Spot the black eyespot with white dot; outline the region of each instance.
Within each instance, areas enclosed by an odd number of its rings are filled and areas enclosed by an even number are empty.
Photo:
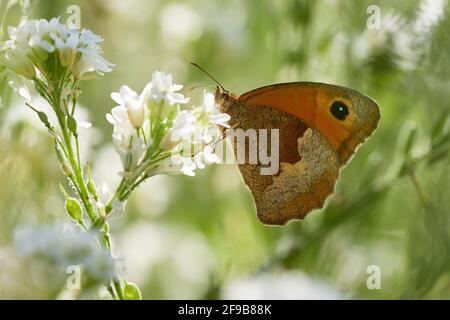
[[[337,119],[341,121],[344,121],[346,117],[347,117],[349,113],[348,108],[343,102],[339,101],[334,101],[330,107],[330,111],[333,116]]]

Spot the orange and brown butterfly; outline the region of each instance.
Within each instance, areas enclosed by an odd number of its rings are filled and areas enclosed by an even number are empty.
[[[326,199],[333,191],[341,169],[349,160],[358,146],[368,138],[376,128],[380,118],[379,106],[376,101],[361,93],[349,88],[329,84],[309,82],[294,82],[270,85],[250,91],[239,96],[229,93],[218,83],[215,99],[221,110],[231,116],[230,125],[244,130],[279,129],[279,171],[274,175],[260,175],[262,163],[251,164],[247,163],[239,164],[239,169],[254,198],[258,218],[265,224],[274,225],[283,225],[293,219],[303,219],[311,210],[323,207]],[[234,143],[235,154],[237,147]]]

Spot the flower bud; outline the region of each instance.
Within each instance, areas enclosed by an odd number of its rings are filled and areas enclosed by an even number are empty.
[[[33,47],[31,51],[32,52],[29,52],[28,56],[32,62],[34,62],[36,65],[41,63],[48,59],[48,52],[42,48],[40,47]]]
[[[125,300],[142,300],[142,296],[139,288],[133,283],[129,282],[128,281],[123,290]]]
[[[58,51],[59,55],[59,59],[62,66],[67,67],[71,66],[74,62],[76,57],[77,52],[73,49],[69,48],[65,48],[63,49],[59,49]]]
[[[169,130],[161,140],[160,144],[159,146],[162,150],[167,151],[174,149],[176,146],[180,144],[181,140],[176,140],[172,139],[172,130]]]
[[[98,201],[98,194],[96,186],[94,182],[92,181],[91,176],[91,168],[89,163],[87,163],[87,167],[88,179],[86,186],[86,187],[88,191],[93,197],[95,201]]]
[[[50,128],[51,128],[48,118],[47,114],[41,111],[38,111],[37,113],[40,120],[45,126],[45,127]]]
[[[12,51],[8,51],[5,55],[6,66],[14,72],[25,77],[29,79],[33,79],[36,75],[35,67],[28,57],[26,50],[17,50]]]
[[[75,118],[70,115],[68,115],[67,118],[67,125],[69,130],[74,134],[78,133],[77,132],[77,122]]]
[[[93,196],[96,201],[98,200],[98,196],[96,187],[94,182],[90,179],[89,179],[86,186],[89,193]]]
[[[145,119],[145,108],[143,107],[128,107],[127,110],[128,117],[131,124],[135,129],[138,129],[142,127],[144,123]]]
[[[68,195],[60,183],[59,185],[60,189],[66,199],[65,206],[66,211],[70,217],[74,220],[79,223],[82,223],[82,215],[83,213],[82,208],[80,204],[77,199],[68,196]]]
[[[70,217],[77,222],[81,222],[82,216],[82,208],[79,202],[75,198],[69,197],[68,197],[65,204],[65,208]]]

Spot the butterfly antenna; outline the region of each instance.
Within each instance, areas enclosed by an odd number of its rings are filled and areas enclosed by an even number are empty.
[[[224,91],[226,91],[224,87],[210,74],[196,63],[195,62],[191,62],[192,65],[196,67],[204,73],[209,77]]]

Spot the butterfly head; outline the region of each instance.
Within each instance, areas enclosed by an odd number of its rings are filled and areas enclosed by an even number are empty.
[[[217,85],[215,93],[215,100],[218,105],[219,105],[221,113],[222,112],[227,112],[229,106],[237,102],[238,97],[235,95],[226,90],[222,87]]]

